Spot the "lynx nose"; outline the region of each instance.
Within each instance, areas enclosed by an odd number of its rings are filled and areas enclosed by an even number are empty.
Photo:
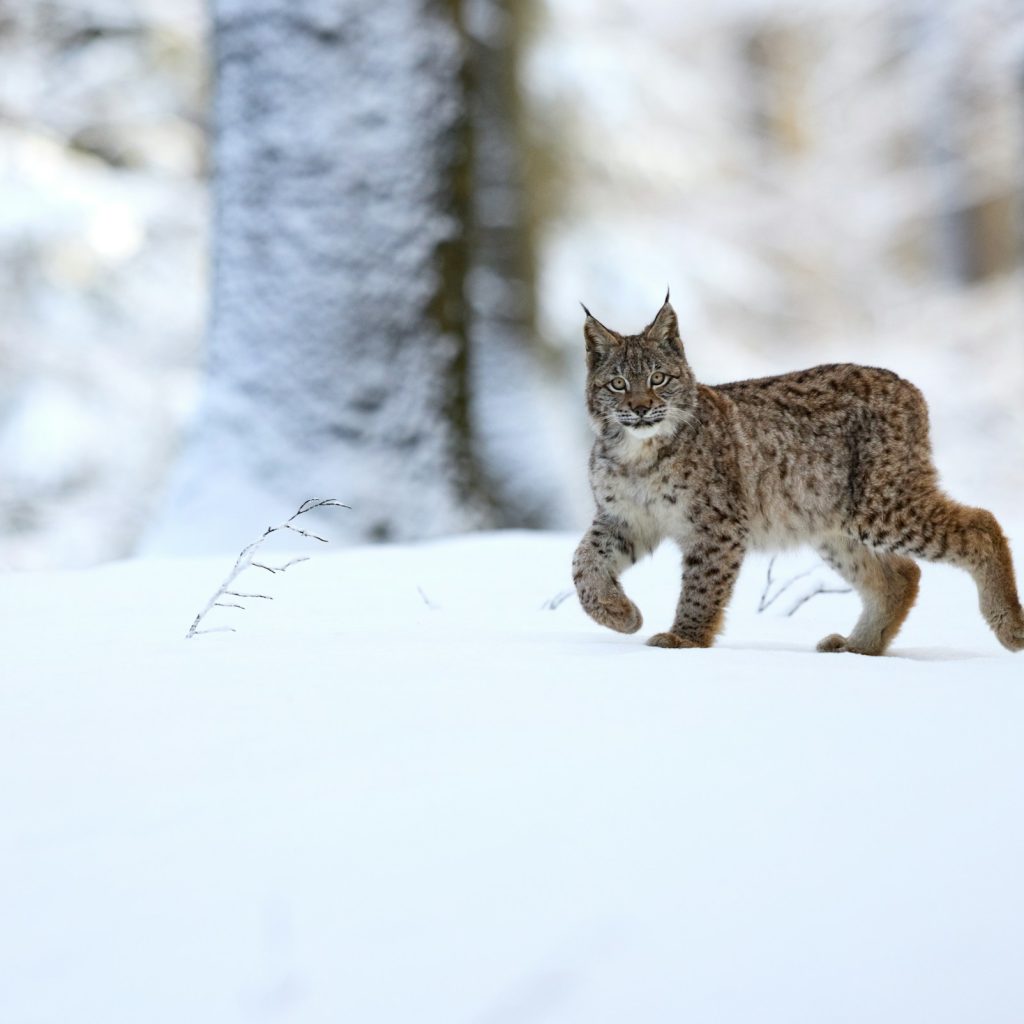
[[[651,407],[650,403],[645,404],[633,404],[632,409],[635,414],[642,418],[650,411]]]

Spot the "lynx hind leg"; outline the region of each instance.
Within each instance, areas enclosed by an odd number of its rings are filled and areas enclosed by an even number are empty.
[[[1009,545],[997,519],[987,510],[965,506],[937,493],[922,505],[919,501],[913,522],[893,538],[882,532],[878,535],[879,545],[893,551],[955,565],[966,570],[973,576],[978,590],[981,613],[999,641],[1010,651],[1024,651],[1024,613],[1019,599]],[[870,542],[875,543],[875,537],[869,536]]]
[[[819,642],[817,649],[823,652],[847,652],[868,655],[882,655],[901,626],[917,597],[920,572],[918,566],[908,558],[875,552],[859,541],[838,537],[827,541],[818,548],[825,561],[857,591],[863,603],[862,613],[849,636],[833,634]]]

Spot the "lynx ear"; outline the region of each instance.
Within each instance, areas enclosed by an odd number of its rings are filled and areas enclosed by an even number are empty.
[[[584,325],[584,335],[586,346],[588,368],[593,369],[603,356],[615,347],[622,343],[622,339],[619,335],[607,328],[596,319],[584,305],[583,307],[586,317]]]
[[[682,344],[679,332],[678,321],[674,310],[669,301],[669,294],[667,293],[663,305],[652,323],[645,329],[644,334],[650,339],[671,344],[672,345],[681,348]]]

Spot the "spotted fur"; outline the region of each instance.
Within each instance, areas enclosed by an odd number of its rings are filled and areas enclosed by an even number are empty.
[[[978,588],[981,612],[1000,642],[1011,651],[1024,650],[1024,621],[1007,540],[991,512],[958,504],[941,492],[932,459],[926,403],[917,388],[890,371],[856,365],[826,365],[795,373],[716,386],[697,384],[686,359],[675,314],[667,299],[654,321],[639,335],[624,336],[606,328],[587,312],[584,328],[588,362],[587,407],[596,435],[589,468],[597,515],[573,557],[574,582],[583,607],[597,622],[627,634],[641,629],[642,617],[619,583],[620,572],[669,538],[684,551],[681,595],[671,628],[647,640],[658,647],[708,647],[715,641],[744,555],[751,550],[777,550],[809,543],[858,591],[863,612],[849,635],[832,634],[819,643],[818,650],[882,655],[916,599],[920,572],[913,558],[951,563],[972,573]]]

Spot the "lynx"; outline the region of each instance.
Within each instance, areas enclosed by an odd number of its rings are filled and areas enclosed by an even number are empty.
[[[653,322],[639,335],[622,335],[603,326],[584,306],[588,413],[597,436],[590,459],[590,480],[597,508],[594,521],[574,554],[574,581],[582,606],[596,622],[627,634],[641,629],[642,615],[619,584],[619,573],[669,537],[684,551],[681,594],[672,627],[649,638],[648,645],[666,648],[704,648],[715,642],[745,552],[810,544],[859,593],[863,611],[849,635],[831,634],[817,644],[818,651],[881,655],[900,628],[917,596],[920,571],[913,558],[947,562],[969,571],[978,586],[981,613],[1001,643],[1012,652],[1024,649],[1024,620],[1006,537],[991,512],[958,504],[940,492],[930,448],[927,406],[918,389],[890,371],[858,365],[823,365],[802,372],[715,386],[698,384],[686,360],[675,313],[667,298]]]

